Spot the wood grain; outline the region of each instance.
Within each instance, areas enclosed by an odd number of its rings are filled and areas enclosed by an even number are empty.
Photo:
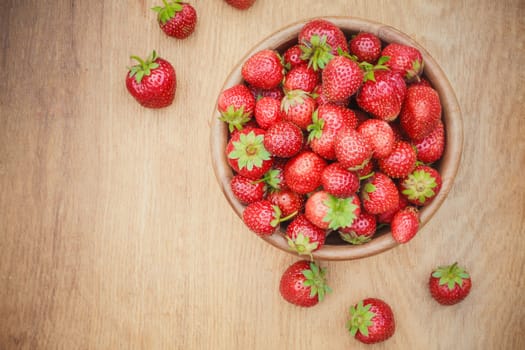
[[[1,70],[0,89],[0,349],[268,349],[365,348],[349,337],[344,326],[349,306],[365,296],[381,297],[392,305],[397,319],[396,335],[376,349],[525,349],[524,251],[525,183],[521,170],[525,162],[524,73],[519,67],[525,59],[523,40],[525,33],[525,7],[523,1],[403,1],[403,10],[397,1],[258,1],[249,11],[239,12],[219,0],[193,0],[200,19],[195,33],[184,42],[166,37],[155,24],[154,1],[119,2],[58,0],[53,2],[4,0],[0,5]],[[350,15],[382,22],[408,33],[428,50],[447,74],[462,108],[465,136],[462,162],[450,195],[421,233],[407,245],[362,260],[326,263],[333,292],[322,304],[306,311],[282,302],[277,288],[281,272],[296,258],[273,247],[248,232],[228,204],[213,174],[209,145],[210,122],[220,88],[235,63],[255,44],[278,28],[308,17]],[[161,111],[144,110],[126,93],[124,81],[130,53],[145,56],[153,49],[172,62],[178,74],[178,88],[174,105]],[[429,297],[425,283],[433,266],[458,260],[473,276],[472,294],[455,307],[440,307]]]

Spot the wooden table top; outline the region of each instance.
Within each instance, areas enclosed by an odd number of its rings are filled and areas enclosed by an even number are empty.
[[[160,31],[150,8],[161,1],[26,1],[4,0],[0,6],[1,55],[0,110],[0,349],[366,349],[345,331],[348,307],[364,297],[379,297],[389,302],[396,314],[397,328],[395,335],[376,349],[525,349],[524,249],[525,185],[522,168],[525,162],[524,71],[525,6],[523,1],[404,1],[401,9],[398,2],[375,1],[259,0],[249,11],[237,11],[220,0],[193,0],[199,19],[195,33],[185,41],[169,38]],[[451,193],[439,211],[412,242],[382,254],[360,260],[325,263],[333,293],[313,309],[300,309],[284,302],[277,291],[281,272],[297,258],[274,248],[248,231],[227,203],[213,174],[209,144],[210,123],[218,93],[231,68],[250,48],[277,29],[296,21],[323,15],[350,15],[385,23],[409,34],[429,51],[448,76],[462,108],[465,133],[463,159]],[[158,111],[141,108],[126,92],[124,80],[131,54],[145,56],[155,49],[176,67],[178,84],[174,105]],[[430,298],[426,285],[431,268],[457,260],[471,272],[474,289],[464,303],[443,308]]]

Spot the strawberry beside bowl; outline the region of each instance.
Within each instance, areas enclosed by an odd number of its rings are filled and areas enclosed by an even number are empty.
[[[440,191],[427,205],[418,206],[419,230],[429,221],[443,203],[451,188],[459,166],[462,150],[463,136],[461,112],[454,92],[446,76],[437,63],[423,47],[407,35],[389,26],[375,22],[351,17],[323,17],[317,18],[330,22],[341,29],[347,40],[360,32],[371,33],[379,38],[384,46],[391,43],[396,43],[416,48],[421,54],[425,66],[420,76],[428,81],[439,96],[441,107],[441,120],[444,126],[445,146],[442,155],[438,161],[431,164],[438,171],[441,177]],[[326,240],[320,248],[312,252],[312,258],[320,260],[348,260],[361,258],[377,254],[395,247],[402,241],[393,235],[389,225],[377,230],[371,240],[363,244],[349,244],[328,228]],[[241,219],[247,206],[240,201],[232,191],[231,182],[236,172],[233,171],[226,152],[232,130],[222,117],[217,108],[212,119],[210,139],[214,171],[217,179],[226,198],[236,213]],[[283,55],[286,50],[298,43],[298,36],[305,25],[315,19],[309,19],[288,26],[274,33],[252,48],[234,68],[227,78],[220,92],[245,83],[242,71],[245,62],[258,53],[267,50],[274,50]],[[259,234],[265,241],[282,250],[294,254],[299,254],[290,250],[290,245],[285,234],[288,222],[284,222],[272,233]],[[264,207],[254,208],[255,213],[265,211]],[[306,127],[297,122],[306,135]],[[263,57],[266,62],[274,58]],[[275,80],[280,77],[269,77]],[[411,216],[412,212],[405,215]]]

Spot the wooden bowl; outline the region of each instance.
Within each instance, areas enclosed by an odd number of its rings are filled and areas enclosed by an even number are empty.
[[[340,27],[349,39],[351,35],[361,31],[374,33],[385,43],[395,42],[418,48],[423,56],[425,66],[423,75],[429,80],[434,88],[439,94],[442,105],[442,118],[445,128],[446,142],[443,156],[435,165],[442,177],[443,184],[441,190],[431,203],[421,209],[420,214],[420,231],[436,212],[447,196],[451,188],[459,166],[462,150],[463,136],[461,110],[453,90],[446,76],[437,63],[423,47],[407,35],[392,27],[379,23],[351,17],[318,17],[329,21]],[[314,259],[323,260],[348,260],[361,258],[377,254],[397,246],[389,231],[385,228],[377,233],[371,241],[362,245],[351,245],[339,239],[338,235],[329,235],[324,246],[313,254]],[[228,132],[226,123],[219,121],[219,113],[216,109],[212,119],[211,130],[211,148],[214,171],[222,190],[230,204],[240,218],[245,207],[234,197],[229,184],[233,174],[227,162],[225,150],[228,140]],[[233,86],[242,82],[241,68],[246,59],[258,51],[265,49],[275,49],[282,53],[289,47],[297,43],[298,34],[303,26],[313,19],[307,19],[285,27],[272,34],[253,47],[235,67],[226,79],[221,91]],[[297,254],[288,250],[288,245],[283,233],[278,231],[272,235],[261,238],[276,247],[292,254]]]

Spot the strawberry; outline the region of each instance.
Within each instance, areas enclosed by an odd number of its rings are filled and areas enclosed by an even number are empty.
[[[312,124],[307,127],[307,131],[309,131],[308,140],[313,151],[317,153],[326,159],[332,160],[336,158],[334,145],[337,132],[344,127],[355,128],[357,124],[357,119],[353,111],[347,108],[332,104],[325,104],[320,106],[312,115]]]
[[[278,206],[274,205],[269,200],[263,200],[251,203],[243,210],[243,221],[250,230],[260,236],[267,236],[274,233],[281,222],[288,220],[291,217],[281,217],[281,212]]]
[[[314,262],[310,262],[305,260],[301,260],[289,266],[282,275],[280,282],[279,290],[282,297],[288,302],[295,305],[303,307],[310,307],[315,305],[324,300],[325,294],[332,291],[330,287],[326,284],[326,270],[320,267]]]
[[[407,198],[408,202],[415,205],[422,206],[429,204],[432,200],[440,191],[442,184],[441,176],[437,170],[429,166],[423,165],[419,165],[405,178],[399,183],[400,193]]]
[[[399,200],[397,205],[391,209],[380,214],[376,215],[377,223],[382,224],[390,224],[394,215],[399,211],[402,209],[407,207],[409,203],[405,197],[406,196],[399,195]]]
[[[333,196],[341,198],[349,197],[357,191],[360,183],[358,177],[355,173],[343,168],[339,163],[335,162],[326,167],[323,171],[321,177],[321,182],[323,189]]]
[[[360,195],[363,207],[369,214],[378,214],[386,212],[396,207],[399,203],[399,192],[394,182],[386,175],[380,172],[375,172],[373,175],[365,180],[361,187]]]
[[[264,147],[264,138],[265,130],[254,128],[249,128],[242,130],[231,136],[226,148],[226,153],[228,162],[232,169],[241,175],[256,180],[266,173],[272,167],[272,158],[270,154]]]
[[[441,158],[443,154],[445,143],[445,133],[443,124],[440,120],[434,129],[426,136],[419,141],[414,142],[414,146],[416,147],[417,151],[417,156],[418,160],[424,163],[428,164],[433,163]]]
[[[247,204],[262,200],[264,196],[265,192],[265,186],[264,182],[259,181],[255,181],[240,175],[235,175],[230,182],[230,186],[233,194],[242,204]]]
[[[290,70],[286,75],[284,79],[283,87],[286,91],[297,90],[301,90],[306,92],[311,93],[317,85],[319,81],[319,76],[317,72],[316,72],[305,64],[294,67]]]
[[[387,175],[393,178],[403,178],[412,172],[416,165],[417,157],[416,149],[410,143],[403,141],[397,141],[394,146],[392,152],[388,156],[378,160],[379,169]]]
[[[284,92],[280,86],[270,89],[265,89],[257,88],[253,86],[248,84],[248,88],[254,97],[256,101],[264,97],[270,97],[276,99],[280,101],[284,96]]]
[[[300,45],[303,51],[302,60],[309,60],[309,66],[313,67],[314,70],[324,69],[326,65],[338,52],[338,50],[342,50],[344,52],[348,52],[348,46],[345,35],[339,27],[328,21],[321,19],[315,19],[304,25],[299,34],[298,39]]]
[[[314,89],[312,93],[314,97],[317,104],[318,105],[328,104],[328,103],[337,105],[342,107],[346,107],[349,103],[349,99],[347,99],[343,101],[339,101],[333,102],[329,101],[327,97],[323,94],[323,89],[322,84],[318,84]]]
[[[293,90],[287,92],[281,103],[281,108],[284,113],[282,118],[285,120],[291,121],[305,131],[312,122],[312,115],[316,107],[315,99],[304,91],[300,90]]]
[[[431,273],[428,284],[431,295],[437,302],[443,305],[454,305],[465,299],[470,292],[472,284],[470,275],[461,267],[456,263],[449,266],[440,266]]]
[[[240,10],[245,10],[249,8],[254,4],[256,0],[225,0],[225,2],[231,6]]]
[[[244,80],[254,87],[268,90],[279,86],[284,77],[283,72],[284,68],[279,55],[276,51],[267,49],[258,52],[249,57],[244,63],[241,69],[241,73]]]
[[[392,337],[395,331],[395,321],[393,312],[391,308],[387,303],[380,299],[374,298],[366,298],[350,308],[349,312],[350,318],[347,323],[347,328],[351,335],[361,342],[366,344],[370,344],[382,342]]]
[[[258,125],[263,129],[268,129],[272,125],[282,120],[281,101],[277,99],[270,97],[263,97],[255,103],[254,115]]]
[[[151,9],[159,14],[157,18],[160,27],[166,35],[180,39],[184,39],[194,32],[197,21],[197,13],[193,6],[180,0],[170,0],[172,1],[163,0],[164,6],[156,6]]]
[[[358,132],[351,128],[343,128],[338,131],[335,139],[334,148],[336,157],[343,167],[353,171],[363,168],[368,163],[372,156],[373,149],[369,142]]]
[[[378,59],[381,53],[381,42],[379,38],[375,35],[371,33],[364,32],[360,32],[351,39],[349,43],[349,50],[350,54],[354,55],[360,62],[365,61],[371,63],[375,63]]]
[[[357,92],[363,81],[364,76],[363,72],[357,63],[346,57],[342,56],[337,56],[328,62],[322,73],[323,94],[327,97],[328,100],[333,102],[346,100]]]
[[[391,232],[392,236],[396,242],[401,243],[406,243],[412,239],[416,234],[419,228],[419,224],[418,211],[415,207],[407,206],[407,207],[399,211],[394,215],[390,224],[391,228]]]
[[[304,196],[292,191],[288,189],[278,190],[272,191],[268,194],[266,199],[272,203],[280,208],[282,215],[286,217],[295,213],[299,213],[303,210],[305,201]]]
[[[373,157],[364,167],[355,171],[356,174],[359,178],[361,180],[365,179],[373,175],[374,171],[377,167],[377,163],[375,159]]]
[[[157,56],[155,51],[145,61],[135,55],[130,57],[140,63],[131,67],[128,72],[126,78],[126,86],[131,95],[143,106],[149,108],[162,108],[171,105],[174,99],[176,88],[176,72],[172,65],[167,61]]]
[[[324,245],[326,236],[326,231],[314,225],[307,219],[305,215],[299,215],[291,221],[286,230],[286,238],[289,244],[290,250],[294,251],[300,255],[308,255],[312,258],[311,253],[319,249]]]
[[[315,190],[321,183],[321,175],[323,170],[327,165],[324,159],[313,152],[309,151],[302,151],[302,152],[290,159],[287,163],[284,170],[284,180],[287,186],[292,190],[300,194],[306,194]]]
[[[273,155],[279,157],[288,158],[293,156],[299,152],[302,148],[303,142],[303,135],[301,129],[293,123],[288,121],[282,121],[274,124],[267,129],[264,139],[264,147]]]
[[[305,214],[308,220],[318,227],[325,230],[330,229],[336,230],[342,227],[350,226],[354,220],[360,213],[360,204],[358,196],[352,195],[346,198],[338,198],[330,194],[327,191],[321,190],[312,194],[307,200],[305,206]]]
[[[406,45],[395,43],[390,43],[382,50],[382,56],[387,56],[391,58],[385,63],[392,71],[401,73],[406,81],[410,81],[417,80],[420,74],[422,73],[424,64],[422,56],[418,49]]]
[[[373,80],[369,79],[364,83],[356,97],[357,104],[362,109],[380,119],[387,121],[391,121],[397,118],[401,110],[406,88],[403,78],[398,74],[387,71],[375,71]]]
[[[302,59],[301,60],[302,53],[301,46],[297,44],[292,46],[285,51],[283,55],[283,59],[286,67],[288,68],[286,69],[293,69],[294,67],[308,63],[309,62]]]
[[[362,211],[358,217],[353,221],[352,225],[348,227],[344,227],[339,229],[339,234],[342,239],[348,243],[356,245],[363,244],[370,241],[372,237],[376,231],[376,219],[375,215]]]
[[[421,140],[433,131],[438,124],[441,118],[441,113],[442,109],[438,93],[431,87],[415,85],[408,88],[406,94],[400,115],[400,122],[403,129],[410,139],[417,142]]]
[[[378,159],[386,157],[391,153],[394,147],[395,141],[394,133],[389,123],[378,119],[367,119],[358,126],[357,130],[368,142],[372,147],[373,152],[372,157]]]
[[[243,128],[246,123],[251,119],[255,106],[255,100],[249,89],[245,85],[239,84],[225,90],[220,93],[217,104],[217,107],[221,115],[219,119],[224,122],[228,123],[230,132],[231,132],[235,129],[239,130]]]

